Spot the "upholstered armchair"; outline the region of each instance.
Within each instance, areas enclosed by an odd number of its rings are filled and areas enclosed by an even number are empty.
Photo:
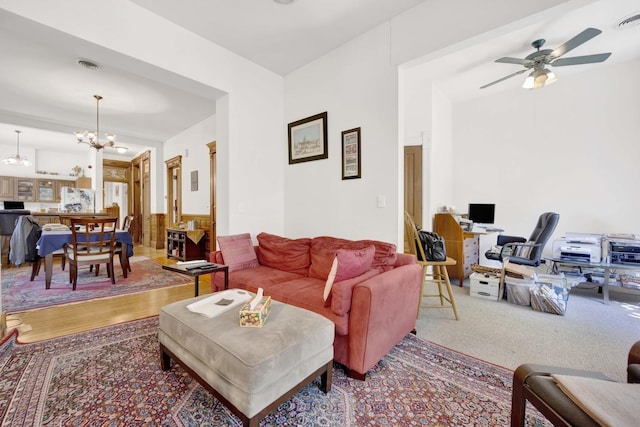
[[[601,425],[592,416],[584,410],[558,386],[552,375],[567,375],[577,377],[614,382],[610,378],[600,372],[596,372],[531,364],[523,364],[514,371],[513,382],[511,420],[511,427],[524,427],[526,402],[528,401],[556,426],[597,426]],[[627,383],[640,383],[640,340],[630,348],[627,363]]]

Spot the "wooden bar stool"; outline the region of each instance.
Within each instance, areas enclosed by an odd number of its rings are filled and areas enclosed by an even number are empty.
[[[447,257],[446,261],[418,261],[418,264],[422,265],[423,271],[423,278],[420,305],[419,303],[417,316],[419,316],[421,308],[452,308],[456,320],[459,320],[451,285],[447,270],[447,266],[455,265],[457,260]],[[422,303],[422,298],[439,298],[440,304],[431,304],[427,305]],[[427,284],[435,284],[437,288],[437,293],[425,293]],[[446,290],[446,295],[443,291],[443,286]],[[445,301],[450,304],[445,305]],[[431,271],[428,270],[431,266]]]
[[[418,307],[417,317],[419,317],[421,308],[452,308],[456,320],[459,320],[454,298],[447,270],[447,266],[455,265],[457,263],[455,259],[447,257],[445,261],[423,261],[426,257],[419,237],[417,228],[413,220],[409,214],[405,211],[405,236],[409,246],[409,252],[416,255],[418,264],[422,266],[423,273],[420,299]],[[422,298],[432,298],[434,297],[439,298],[441,304],[422,305]],[[425,284],[435,284],[437,287],[437,294],[426,293]],[[446,289],[446,295],[443,290],[443,284]],[[445,301],[449,303],[445,306]]]

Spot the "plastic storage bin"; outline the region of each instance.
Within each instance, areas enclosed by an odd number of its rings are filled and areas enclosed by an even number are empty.
[[[559,276],[553,276],[545,278],[539,278],[538,282],[530,289],[531,299],[531,305],[534,310],[559,315],[564,315],[567,309],[569,292],[568,293],[566,278]]]
[[[505,284],[508,303],[526,306],[531,305],[531,295],[530,290],[536,283],[530,279],[520,279],[506,276],[505,279]]]

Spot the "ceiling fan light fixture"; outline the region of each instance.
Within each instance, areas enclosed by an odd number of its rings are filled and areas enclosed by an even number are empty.
[[[547,69],[543,68],[538,68],[533,70],[525,80],[521,88],[530,89],[536,89],[541,88],[554,83],[558,80],[556,75],[551,71]]]

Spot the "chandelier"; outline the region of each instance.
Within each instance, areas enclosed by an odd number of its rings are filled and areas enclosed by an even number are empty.
[[[111,134],[105,134],[106,142],[100,144],[99,135],[99,106],[100,100],[104,98],[99,95],[94,95],[96,102],[96,131],[83,131],[85,132],[76,131],[75,134],[78,144],[84,143],[99,151],[104,148],[107,147],[116,149],[119,153],[123,153],[127,151],[126,147],[115,145],[115,135]]]
[[[19,142],[19,138],[21,131],[15,130],[17,137],[17,150],[15,154],[8,156],[2,160],[3,164],[11,165],[24,166],[28,167],[33,164],[28,160],[26,156],[20,154]]]

